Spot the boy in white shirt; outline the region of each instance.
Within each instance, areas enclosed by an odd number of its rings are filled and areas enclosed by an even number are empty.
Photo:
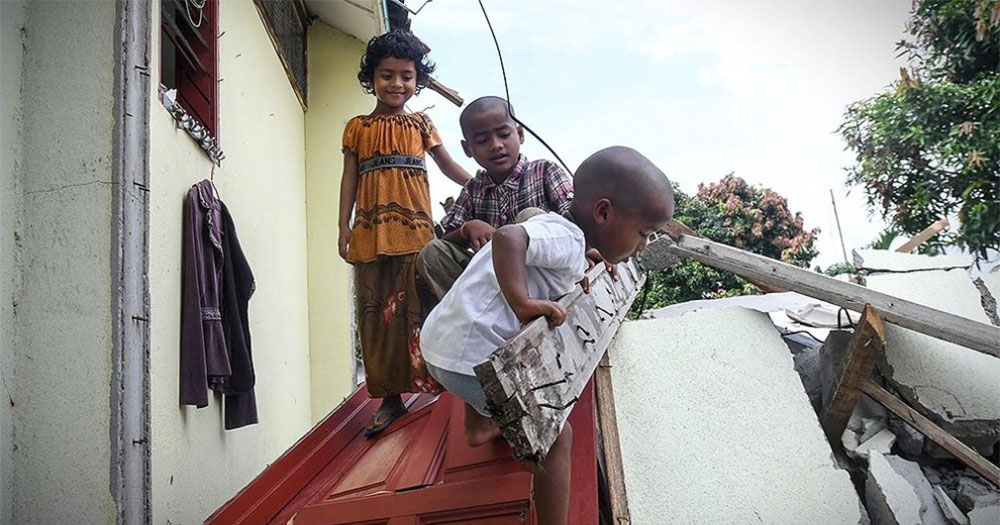
[[[670,184],[663,172],[635,150],[618,146],[598,151],[580,164],[574,179],[574,198],[566,216],[551,213],[535,216],[525,222],[501,227],[478,253],[424,323],[421,334],[423,356],[430,372],[444,387],[466,402],[465,433],[470,446],[478,446],[501,436],[499,429],[489,418],[485,395],[472,371],[526,323],[545,315],[551,328],[565,321],[566,312],[555,300],[571,291],[583,278],[588,265],[585,255],[588,249],[596,249],[608,264],[620,263],[645,248],[648,237],[672,218],[674,203]],[[535,499],[540,524],[566,524],[569,501],[569,476],[572,429],[568,422],[536,472]]]

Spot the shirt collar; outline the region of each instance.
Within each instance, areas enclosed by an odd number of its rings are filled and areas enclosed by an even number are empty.
[[[527,165],[527,160],[524,154],[519,154],[515,165],[504,182],[498,185],[494,181],[485,170],[480,170],[478,176],[482,181],[485,188],[496,186],[504,186],[512,190],[517,190],[519,187],[520,179]]]

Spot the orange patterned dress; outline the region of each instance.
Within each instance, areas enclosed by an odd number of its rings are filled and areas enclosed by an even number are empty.
[[[343,135],[343,150],[356,156],[358,165],[358,182],[352,234],[347,260],[354,264],[358,332],[365,369],[367,389],[372,397],[386,397],[407,392],[433,392],[441,389],[427,372],[419,347],[420,327],[429,308],[427,291],[418,286],[414,262],[417,253],[434,237],[425,152],[442,144],[432,121],[422,113],[409,114],[357,116],[348,122]]]

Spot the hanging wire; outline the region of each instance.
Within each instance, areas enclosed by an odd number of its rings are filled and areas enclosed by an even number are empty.
[[[195,28],[199,28],[203,22],[204,16],[203,10],[207,1],[208,0],[183,0],[185,5],[185,10],[189,20],[194,27]],[[192,5],[199,14],[199,18],[196,24],[194,20],[190,9]]]
[[[508,112],[512,120],[526,130],[551,152],[571,177],[574,174],[563,160],[548,143],[523,122],[515,117],[511,108],[512,106],[503,58],[496,35],[482,1],[478,0],[478,2],[490,31],[495,45],[500,63],[508,108]]]

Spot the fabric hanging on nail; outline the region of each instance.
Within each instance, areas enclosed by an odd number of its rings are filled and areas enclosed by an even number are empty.
[[[207,407],[210,389],[224,394],[225,430],[234,429],[258,422],[254,389],[255,382],[247,308],[255,287],[252,271],[240,246],[231,214],[214,190],[212,182],[206,179],[192,186],[185,201],[183,228],[182,295],[182,314],[180,360],[180,404]]]

